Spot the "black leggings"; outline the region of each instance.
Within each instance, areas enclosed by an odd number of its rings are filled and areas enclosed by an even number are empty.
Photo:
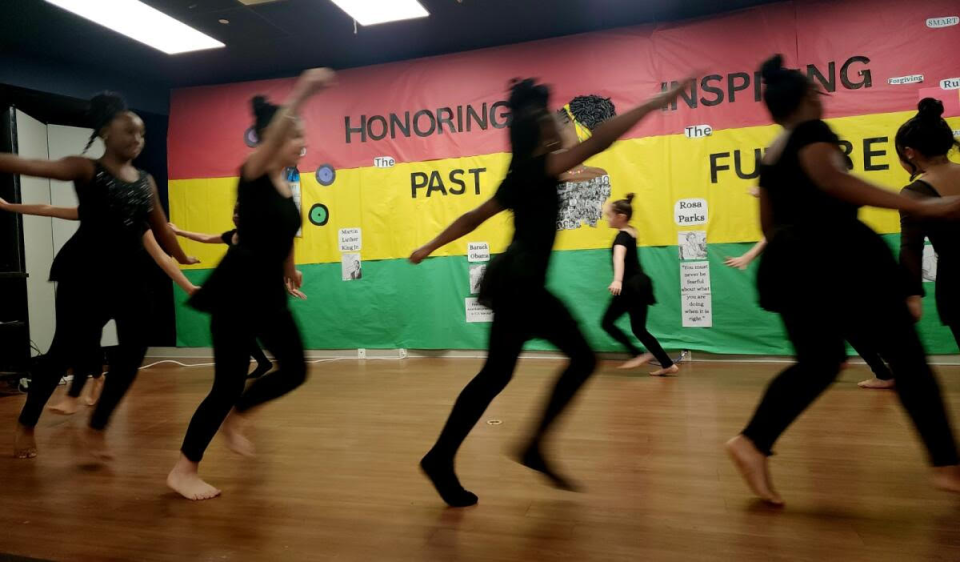
[[[867,364],[871,369],[877,379],[886,381],[894,378],[893,374],[885,362],[874,343],[859,334],[852,334],[847,337],[847,341]]]
[[[484,367],[461,392],[439,437],[431,452],[440,459],[452,460],[464,440],[496,396],[504,389],[511,379],[519,356],[525,343],[532,338],[544,338],[570,358],[570,362],[557,381],[534,433],[531,446],[538,446],[549,429],[593,372],[596,366],[596,358],[581,332],[577,323],[562,302],[544,289],[539,289],[537,293],[525,295],[522,304],[516,301],[496,306],[489,338],[489,352]]]
[[[769,385],[752,419],[742,434],[751,439],[760,451],[769,455],[776,440],[797,417],[834,381],[844,357],[844,340],[853,333],[874,344],[877,349],[882,349],[896,378],[898,395],[926,447],[931,463],[935,466],[948,466],[958,464],[956,444],[937,381],[926,361],[925,351],[918,337],[911,317],[904,303],[900,302],[867,310],[862,309],[827,312],[812,307],[782,313],[783,320],[796,352],[796,363],[779,374]]]
[[[111,318],[116,320],[119,345],[102,395],[88,423],[92,429],[102,430],[106,427],[112,414],[135,379],[147,350],[147,338],[146,321],[149,314],[149,299],[145,289],[121,284],[102,284],[80,280],[69,279],[58,282],[56,297],[56,331],[50,348],[40,361],[32,377],[28,396],[19,418],[19,423],[27,427],[36,426],[45,405],[67,371],[72,366],[87,364],[91,349],[99,349],[102,329]]]
[[[219,312],[212,315],[211,328],[215,360],[215,370],[213,386],[209,394],[199,406],[190,423],[181,450],[186,458],[194,462],[200,462],[208,445],[231,410],[235,409],[240,413],[284,395],[301,385],[306,379],[306,364],[300,332],[290,311],[285,308],[274,311],[244,316],[236,312]],[[256,380],[244,391],[245,380],[249,367],[250,350],[255,347],[258,336],[277,360],[279,369]]]
[[[639,356],[642,352],[633,344],[629,338],[615,323],[623,314],[629,314],[632,330],[634,334],[647,349],[657,360],[663,368],[671,367],[674,363],[664,350],[658,341],[646,328],[646,323],[648,312],[648,305],[644,303],[631,303],[629,295],[621,294],[612,298],[604,315],[601,324],[603,329],[635,357]]]

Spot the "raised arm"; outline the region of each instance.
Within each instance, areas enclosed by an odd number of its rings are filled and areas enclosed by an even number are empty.
[[[89,159],[81,157],[69,157],[57,160],[27,159],[14,154],[0,154],[0,173],[8,173],[66,181],[91,181],[95,171],[94,162]]]
[[[13,204],[6,201],[0,197],[0,210],[26,215],[52,217],[67,220],[79,220],[79,213],[77,207],[60,207],[40,204],[38,205]]]
[[[220,244],[224,243],[222,235],[199,233],[181,230],[174,223],[168,223],[169,227],[173,231],[175,235],[181,237],[201,243],[210,244]]]
[[[621,115],[608,120],[599,126],[593,133],[591,137],[566,151],[552,153],[547,157],[546,169],[549,176],[558,177],[579,165],[591,157],[601,152],[626,133],[652,111],[658,110],[667,104],[678,98],[682,91],[690,84],[692,80],[685,80],[668,91],[658,94],[642,104]]]
[[[198,288],[186,278],[174,260],[161,249],[154,236],[153,232],[148,230],[144,235],[143,239],[144,247],[156,263],[167,275],[172,280],[188,294],[193,294]]]
[[[626,247],[621,244],[615,244],[613,251],[613,265],[614,273],[613,280],[608,289],[612,295],[619,295],[622,291],[622,284],[625,266]]]
[[[473,231],[490,218],[503,210],[496,198],[492,198],[474,209],[460,216],[436,237],[413,252],[408,260],[417,265],[439,248],[464,236]]]
[[[176,236],[170,228],[166,217],[159,200],[156,183],[151,175],[149,180],[153,195],[153,204],[152,209],[148,217],[150,227],[156,239],[167,252],[170,255],[180,263],[187,265],[198,263],[198,259],[189,257],[185,254],[180,246]]]
[[[242,172],[247,179],[259,177],[266,173],[269,166],[283,146],[287,139],[288,134],[296,122],[296,116],[303,103],[313,95],[334,83],[335,74],[332,70],[325,68],[307,70],[301,74],[292,91],[282,107],[276,112],[264,133],[262,141],[248,158],[244,165]]]

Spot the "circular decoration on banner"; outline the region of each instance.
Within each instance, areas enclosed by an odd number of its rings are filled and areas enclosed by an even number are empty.
[[[326,225],[329,219],[329,210],[324,204],[315,204],[310,209],[308,217],[311,223],[317,226],[322,226]]]
[[[247,146],[251,148],[255,148],[259,143],[259,139],[257,135],[254,127],[250,127],[245,131],[244,136],[244,142]]]
[[[316,170],[316,178],[319,184],[323,186],[331,186],[335,181],[336,177],[336,173],[333,167],[327,164],[323,164]]]

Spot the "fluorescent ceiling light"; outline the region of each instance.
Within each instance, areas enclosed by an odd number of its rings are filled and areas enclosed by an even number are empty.
[[[175,54],[200,50],[224,47],[224,44],[138,0],[46,0],[50,3],[166,53]]]
[[[429,12],[416,0],[331,0],[340,8],[360,24],[366,26],[395,21],[425,17],[429,16]]]

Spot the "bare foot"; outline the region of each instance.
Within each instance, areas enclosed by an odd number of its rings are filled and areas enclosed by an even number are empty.
[[[105,439],[105,432],[102,430],[96,430],[87,426],[83,433],[83,440],[89,454],[91,454],[96,461],[104,462],[112,460],[114,456],[107,446]]]
[[[20,459],[29,459],[37,457],[38,453],[35,438],[35,430],[31,427],[26,427],[18,423],[15,430],[14,451],[14,457]]]
[[[57,404],[49,406],[48,409],[50,412],[62,415],[73,415],[79,410],[79,402],[77,398],[66,395]]]
[[[885,380],[874,378],[859,382],[858,385],[860,388],[871,389],[891,389],[895,387],[895,382],[893,379]]]
[[[168,475],[166,482],[168,486],[185,498],[194,501],[200,501],[215,498],[221,494],[221,490],[217,489],[203,481],[198,474],[198,463],[191,462],[181,454],[180,458],[175,466]]]
[[[249,457],[255,456],[255,447],[251,441],[245,436],[243,431],[246,421],[243,416],[235,411],[232,411],[224,422],[221,428],[222,434],[229,449],[242,456]]]
[[[105,380],[105,375],[101,375],[100,377],[94,379],[93,384],[89,386],[90,389],[84,400],[88,406],[94,406],[98,401],[102,392]]]
[[[956,493],[960,493],[960,466],[954,465],[955,466],[938,467],[934,467],[932,481],[935,487],[939,489]]]
[[[667,376],[672,375],[678,373],[680,369],[678,365],[674,364],[669,367],[660,369],[656,371],[650,373],[651,376]]]
[[[738,435],[726,443],[725,447],[728,454],[749,487],[754,493],[763,500],[774,505],[783,505],[783,501],[773,488],[767,465],[767,457],[757,449],[751,441],[742,435]]]
[[[633,369],[641,366],[647,363],[653,359],[653,355],[649,353],[645,353],[622,364],[619,368],[624,370]]]

